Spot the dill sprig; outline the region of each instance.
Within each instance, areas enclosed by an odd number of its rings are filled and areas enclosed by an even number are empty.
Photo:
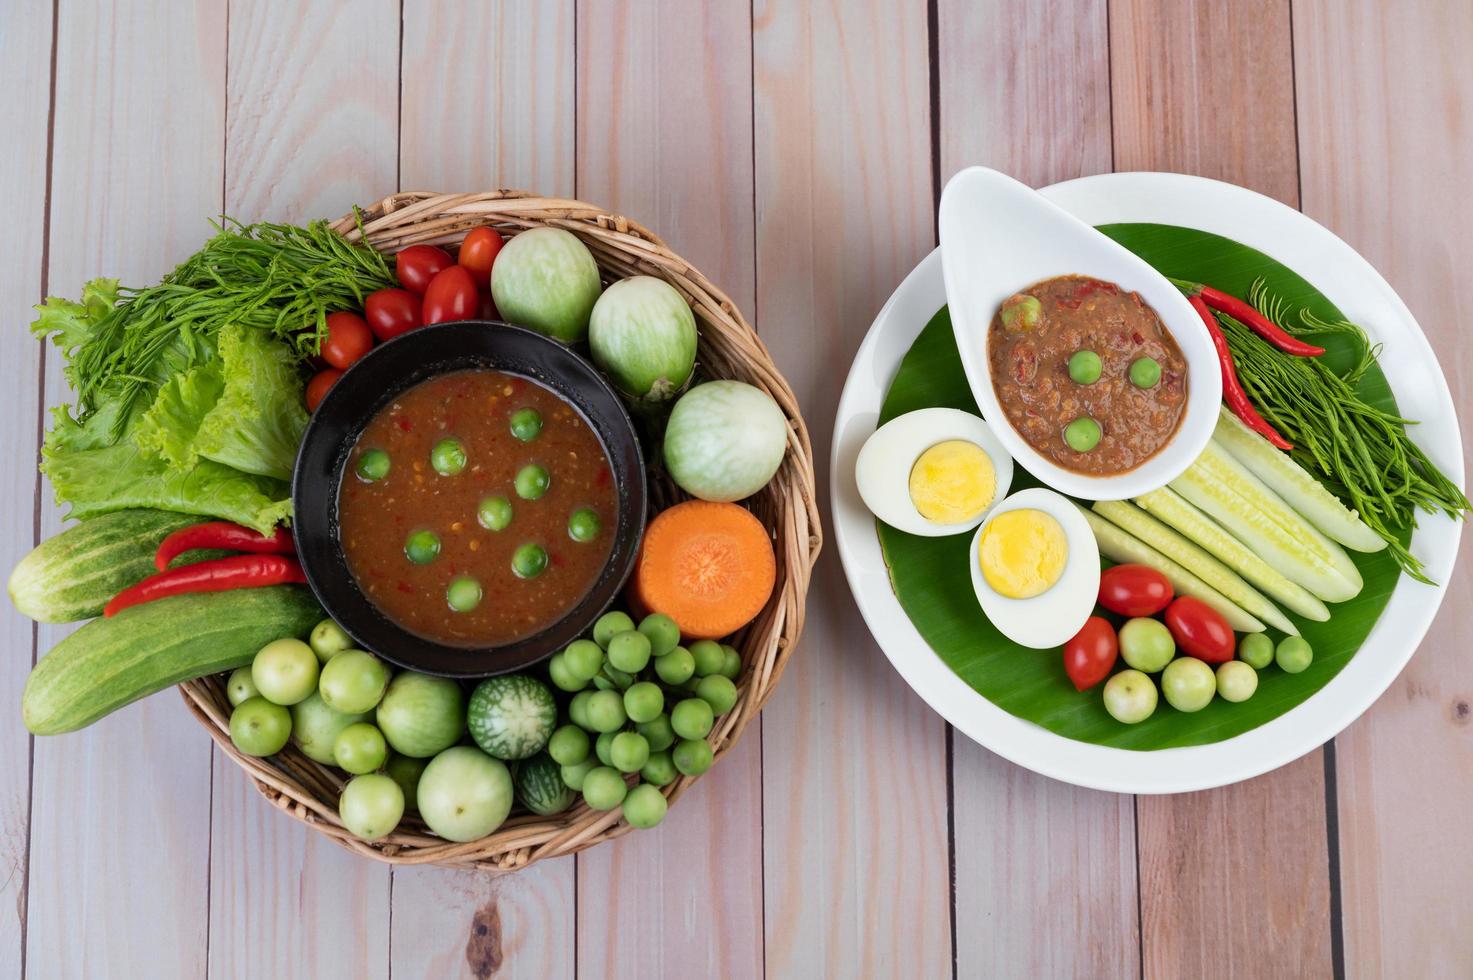
[[[317,353],[326,332],[325,315],[338,309],[361,308],[367,293],[393,284],[394,278],[382,253],[348,242],[320,220],[303,227],[268,223],[247,225],[224,217],[205,246],[153,286],[120,289],[120,301],[71,355],[67,374],[76,392],[81,420],[97,410],[106,398],[122,400],[111,435],[116,440],[141,401],[149,398],[173,369],[165,362],[181,349],[188,364],[210,357],[216,335],[228,324],[241,323],[287,341],[302,360]]]

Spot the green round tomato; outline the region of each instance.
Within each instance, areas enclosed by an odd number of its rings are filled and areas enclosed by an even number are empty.
[[[368,712],[379,704],[389,682],[389,671],[382,661],[362,650],[346,650],[333,657],[322,669],[318,688],[327,706],[344,713]]]
[[[704,739],[714,725],[714,715],[711,705],[699,698],[689,698],[676,703],[670,714],[673,731],[683,739]]]
[[[550,475],[544,467],[538,464],[528,464],[520,469],[514,478],[514,487],[518,496],[526,500],[535,500],[541,498],[546,492],[550,485]]]
[[[602,733],[616,731],[623,727],[627,720],[622,696],[615,690],[602,690],[594,693],[587,703],[585,710],[591,729]]]
[[[1275,654],[1276,661],[1281,669],[1287,673],[1296,674],[1305,670],[1312,664],[1313,652],[1309,643],[1300,636],[1288,636],[1279,642]]]
[[[563,765],[560,772],[563,783],[570,789],[577,791],[582,791],[587,774],[600,766],[600,761],[591,754],[581,762],[570,765]]]
[[[649,744],[645,738],[636,732],[624,731],[614,735],[609,748],[610,763],[621,772],[628,773],[637,772],[647,763],[649,755]]]
[[[572,512],[568,521],[568,531],[571,539],[580,543],[587,543],[597,538],[601,530],[601,521],[596,511],[590,507],[580,507]]]
[[[568,705],[568,717],[575,724],[587,731],[595,731],[587,716],[587,705],[596,692],[589,690],[584,690],[573,696]]]
[[[1119,642],[1120,654],[1129,666],[1145,673],[1154,673],[1162,670],[1172,659],[1175,653],[1175,642],[1165,624],[1155,619],[1139,617],[1128,620],[1119,630]]]
[[[238,750],[247,755],[261,757],[274,755],[286,745],[291,733],[291,715],[287,708],[259,696],[248,699],[236,706],[231,715],[229,725],[232,742]]]
[[[729,679],[735,681],[740,675],[742,666],[741,655],[736,648],[728,644],[723,644],[722,648],[724,652],[723,664],[720,673]]]
[[[691,644],[689,649],[694,661],[694,674],[699,677],[704,677],[720,673],[725,662],[725,652],[719,643],[711,640],[700,640]]]
[[[680,643],[680,631],[678,626],[670,616],[654,612],[641,620],[637,630],[650,640],[652,656],[656,658],[662,657],[674,650]]]
[[[435,471],[442,476],[456,476],[463,471],[467,462],[467,455],[464,446],[458,439],[447,437],[437,442],[430,450],[430,462]]]
[[[622,803],[627,793],[627,785],[618,770],[610,766],[599,766],[586,773],[583,780],[582,789],[584,800],[591,809],[602,811],[612,810]]]
[[[428,763],[427,759],[415,758],[392,752],[384,767],[385,773],[399,785],[404,795],[407,810],[418,812],[416,800],[418,783]]]
[[[341,768],[354,775],[372,772],[385,765],[388,754],[387,744],[380,730],[373,725],[365,722],[348,725],[339,733],[334,743],[334,761]]]
[[[538,227],[515,235],[508,239],[498,254],[491,270],[490,289],[496,309],[506,321],[526,326],[568,345],[586,340],[592,310],[602,288],[598,266],[587,246],[569,231],[560,228]]]
[[[734,706],[738,697],[738,691],[732,680],[720,674],[715,674],[700,679],[695,692],[697,697],[709,704],[714,714],[723,715]]]
[[[591,747],[591,742],[586,731],[575,724],[566,724],[555,730],[548,743],[547,750],[552,759],[560,765],[575,765],[587,758]]]
[[[1179,711],[1190,713],[1202,710],[1210,703],[1216,692],[1216,679],[1211,667],[1199,659],[1187,656],[1174,659],[1163,671],[1161,677],[1161,691],[1168,703]]]
[[[636,730],[645,737],[650,746],[652,752],[660,752],[670,748],[676,740],[676,736],[670,722],[668,714],[662,713],[649,721],[636,724]]]
[[[670,752],[663,750],[652,752],[647,762],[640,772],[641,779],[646,783],[658,786],[667,785],[675,780],[678,774]]]
[[[1272,663],[1274,658],[1274,644],[1264,633],[1249,633],[1243,635],[1239,643],[1238,658],[1256,671],[1264,669]]]
[[[660,680],[670,685],[679,685],[692,678],[695,672],[695,662],[692,654],[684,647],[677,646],[668,653],[654,660],[654,669]]]
[[[1226,701],[1236,703],[1248,700],[1256,691],[1258,680],[1257,672],[1246,662],[1238,660],[1221,663],[1216,669],[1216,679],[1217,693]]]
[[[378,704],[375,721],[389,743],[398,754],[416,758],[428,758],[455,744],[466,731],[466,702],[461,686],[455,680],[413,672],[402,672],[392,679]]]
[[[337,653],[352,647],[353,641],[340,626],[330,619],[324,619],[313,628],[308,642],[320,663],[324,663]]]
[[[683,739],[676,744],[672,753],[672,759],[676,768],[683,774],[690,776],[697,776],[707,771],[713,763],[714,755],[710,745],[702,739]]]
[[[659,686],[649,681],[643,681],[632,684],[624,693],[623,700],[628,719],[636,724],[652,721],[662,713],[664,704],[664,695]]]
[[[1135,724],[1145,720],[1154,712],[1158,701],[1158,693],[1155,685],[1147,674],[1137,669],[1120,670],[1106,681],[1103,691],[1103,702],[1108,713],[1118,721],[1127,724]]]
[[[268,644],[257,653],[251,665],[251,677],[261,696],[278,705],[289,706],[306,699],[318,685],[319,661],[309,645],[297,639],[281,639]]]
[[[598,674],[604,663],[604,650],[591,640],[582,639],[573,641],[562,653],[566,670],[572,677],[582,681],[586,685]]]
[[[607,650],[609,643],[613,636],[626,631],[635,629],[635,624],[628,614],[618,610],[605,613],[595,622],[592,633],[593,639],[601,648]]]
[[[1068,374],[1075,383],[1083,385],[1090,385],[1099,380],[1102,372],[1102,361],[1099,355],[1091,350],[1084,349],[1075,352],[1069,359],[1067,365]]]
[[[549,659],[547,666],[549,677],[553,684],[561,690],[570,693],[578,692],[588,686],[588,679],[581,678],[572,673],[567,665],[566,657],[564,652],[557,652]]]
[[[483,591],[479,581],[469,576],[459,576],[451,581],[446,591],[446,601],[449,608],[456,612],[469,612],[478,607],[483,597]]]
[[[619,732],[612,731],[599,734],[594,743],[594,754],[600,765],[609,766],[613,765],[611,752],[613,740]]]
[[[422,774],[417,790],[417,804],[421,817],[432,831],[445,839],[458,842],[477,840],[490,834],[503,823],[510,811],[513,800],[513,783],[507,766],[473,746],[453,746],[436,755]]]
[[[668,805],[666,799],[656,786],[644,783],[629,791],[623,801],[623,813],[630,826],[640,829],[652,828],[662,821],[667,811]]]
[[[546,550],[536,543],[528,542],[520,545],[513,554],[511,563],[514,572],[519,578],[528,579],[538,576],[546,569],[548,562],[548,556]]]
[[[1089,452],[1097,446],[1102,436],[1102,431],[1098,422],[1094,419],[1087,416],[1081,416],[1068,423],[1064,430],[1063,437],[1066,444],[1076,452]]]
[[[361,840],[372,841],[385,837],[397,827],[405,808],[405,797],[401,786],[388,775],[378,774],[356,775],[345,785],[339,803],[339,815],[345,827]]]
[[[1151,357],[1142,357],[1133,361],[1129,367],[1128,374],[1131,383],[1140,389],[1148,389],[1153,387],[1159,382],[1162,371],[1160,363]]]
[[[371,449],[364,452],[359,458],[356,469],[357,474],[360,480],[370,483],[383,479],[389,474],[391,467],[391,461],[389,455],[381,449]]]
[[[293,740],[307,757],[319,763],[334,764],[334,747],[337,736],[343,729],[355,723],[371,720],[371,714],[367,712],[347,714],[333,710],[322,698],[319,691],[291,707]]]
[[[538,436],[543,426],[543,420],[541,415],[535,408],[527,407],[516,410],[511,416],[509,428],[515,438],[523,442],[530,442]]]
[[[650,659],[652,648],[651,640],[644,634],[635,630],[628,630],[614,636],[610,639],[607,649],[608,663],[616,669],[625,673],[634,674],[644,669]]]
[[[258,697],[260,693],[252,678],[250,666],[238,668],[232,672],[227,682],[227,698],[230,704],[234,707],[253,697]]]
[[[513,506],[507,497],[499,495],[492,495],[483,498],[479,503],[477,518],[480,525],[488,530],[497,531],[504,530],[511,522],[513,515]]]
[[[404,546],[405,555],[412,563],[421,565],[431,563],[439,554],[441,550],[441,540],[432,530],[422,529],[409,534]]]

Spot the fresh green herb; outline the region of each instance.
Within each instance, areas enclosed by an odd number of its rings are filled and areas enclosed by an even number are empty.
[[[1420,563],[1397,538],[1397,530],[1415,525],[1415,511],[1440,512],[1459,520],[1472,506],[1461,490],[1429,460],[1405,432],[1412,421],[1369,405],[1355,389],[1380,352],[1360,327],[1347,321],[1326,321],[1302,310],[1292,319],[1285,304],[1269,294],[1261,279],[1251,289],[1247,302],[1292,334],[1339,334],[1352,338],[1356,352],[1350,367],[1337,373],[1322,358],[1286,356],[1232,317],[1217,313],[1233,355],[1240,380],[1265,418],[1295,446],[1293,457],[1357,512],[1363,521],[1388,542],[1388,550],[1402,569],[1417,580],[1427,582]]]
[[[154,391],[175,375],[211,357],[218,334],[228,325],[238,324],[290,343],[298,359],[316,354],[326,331],[325,316],[334,310],[361,307],[366,294],[395,282],[385,258],[373,249],[351,244],[320,220],[304,227],[265,223],[246,225],[224,218],[207,245],[153,287],[120,289],[111,280],[112,296],[97,288],[80,305],[49,299],[32,329],[40,337],[50,336],[69,354],[68,378],[78,397],[78,421],[84,421],[115,396],[120,409],[111,421],[110,436],[115,442],[132,417],[135,408],[152,400]]]

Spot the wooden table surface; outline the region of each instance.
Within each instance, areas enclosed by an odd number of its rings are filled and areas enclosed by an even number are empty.
[[[965,164],[988,163],[1034,184],[1111,170],[1182,170],[1241,183],[1305,210],[1367,256],[1401,293],[1432,339],[1467,425],[1473,423],[1473,349],[1466,272],[1473,267],[1473,5],[1464,0],[1079,0],[1075,2],[830,0],[340,2],[7,0],[0,12],[0,178],[8,216],[1,276],[0,565],[8,566],[62,523],[34,469],[43,408],[66,398],[57,355],[28,336],[29,307],[50,292],[72,297],[95,274],[150,283],[203,243],[210,215],[293,221],[336,215],[393,191],[523,187],[600,202],[648,223],[725,288],[754,322],[799,395],[822,461],[845,366],[886,295],[935,243],[935,202],[943,179]],[[1431,634],[1387,695],[1331,744],[1274,773],[1224,790],[1138,799],[1077,789],[1016,768],[957,735],[901,682],[863,628],[830,547],[817,570],[804,640],[759,726],[652,831],[510,876],[388,867],[352,857],[269,808],[168,692],[75,735],[29,739],[18,703],[29,665],[64,633],[4,610],[0,689],[0,977],[724,976],[1465,977],[1473,973],[1473,659],[1473,556],[1465,538],[1461,565]]]

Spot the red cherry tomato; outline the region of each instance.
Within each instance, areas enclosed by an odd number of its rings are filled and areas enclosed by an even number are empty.
[[[472,319],[477,315],[480,297],[472,273],[462,266],[456,265],[447,268],[435,276],[425,294],[423,308],[424,321],[426,325],[444,322]]]
[[[1118,640],[1116,632],[1108,620],[1099,616],[1091,616],[1077,634],[1065,643],[1063,650],[1065,671],[1077,690],[1083,691],[1100,683],[1108,676],[1116,661],[1118,653]]]
[[[368,352],[373,347],[373,336],[367,323],[356,313],[341,311],[329,314],[326,318],[327,334],[321,345],[321,359],[332,367],[345,370]]]
[[[1128,617],[1142,617],[1154,615],[1167,607],[1173,597],[1173,588],[1164,574],[1154,568],[1138,564],[1120,564],[1101,572],[1098,603],[1106,609]]]
[[[500,315],[488,290],[482,294],[479,307],[479,315],[482,320],[500,320]]]
[[[1179,648],[1189,655],[1212,664],[1222,663],[1233,659],[1235,646],[1234,633],[1222,615],[1200,600],[1189,596],[1180,596],[1167,607],[1164,619]]]
[[[503,244],[503,239],[493,228],[482,226],[474,229],[467,235],[462,244],[458,256],[458,263],[470,271],[477,286],[482,289],[488,288],[492,265]]]
[[[407,331],[423,325],[421,300],[419,296],[405,289],[387,288],[369,294],[365,302],[365,319],[379,341],[386,341]]]
[[[401,250],[396,257],[396,272],[401,285],[406,289],[418,295],[423,295],[434,276],[454,263],[448,252],[438,247],[425,244],[416,244]]]
[[[306,406],[309,412],[315,412],[317,408],[329,390],[344,373],[334,367],[319,372],[310,379],[305,389],[305,398]]]

